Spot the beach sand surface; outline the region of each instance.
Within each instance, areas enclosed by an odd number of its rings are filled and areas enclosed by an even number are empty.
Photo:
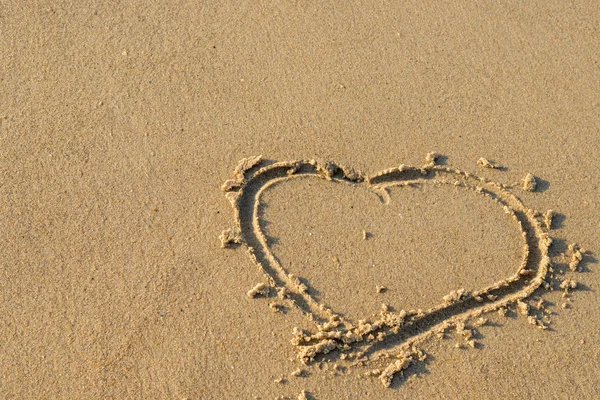
[[[550,1],[477,3],[420,1],[398,3],[374,1],[314,2],[133,2],[0,2],[0,397],[7,399],[273,399],[282,397],[323,399],[506,398],[600,398],[600,196],[600,19],[595,1]],[[365,377],[371,365],[347,369],[337,350],[304,367],[292,342],[294,327],[316,331],[311,319],[277,297],[249,299],[247,292],[266,279],[243,245],[223,249],[218,235],[235,224],[234,211],[220,188],[243,158],[258,155],[269,161],[316,159],[347,165],[369,175],[401,165],[421,166],[432,150],[444,156],[441,163],[508,185],[521,182],[528,173],[537,178],[537,190],[510,189],[531,209],[557,212],[550,234],[559,253],[575,242],[587,251],[577,273],[567,270],[564,277],[578,281],[577,291],[536,291],[527,302],[544,301],[549,330],[538,329],[513,308],[504,316],[490,312],[487,324],[476,329],[477,348],[467,347],[455,333],[427,341],[421,347],[428,357],[397,375],[386,389],[376,377]],[[270,248],[283,266],[306,282],[315,298],[352,322],[373,317],[384,303],[399,311],[437,306],[452,289],[479,289],[515,273],[524,244],[514,221],[489,199],[451,186],[392,187],[388,205],[365,186],[308,178],[287,180],[264,191],[260,219]],[[503,170],[480,168],[479,157],[501,163]],[[273,302],[286,307],[274,313]]]

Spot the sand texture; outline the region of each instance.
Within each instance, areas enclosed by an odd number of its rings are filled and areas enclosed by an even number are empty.
[[[600,15],[595,2],[462,3],[352,1],[332,3],[306,2],[0,2],[0,398],[5,399],[492,399],[600,398],[600,40]]]

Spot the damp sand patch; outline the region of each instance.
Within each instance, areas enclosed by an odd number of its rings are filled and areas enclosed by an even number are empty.
[[[402,164],[372,175],[366,175],[352,168],[314,160],[272,162],[253,157],[241,161],[231,180],[222,186],[234,210],[234,225],[225,230],[221,240],[223,247],[245,247],[252,263],[264,273],[265,281],[261,289],[272,291],[291,309],[297,309],[312,322],[314,328],[309,330],[295,329],[290,342],[297,350],[298,360],[308,367],[322,361],[324,357],[339,360],[338,369],[349,373],[354,369],[381,365],[369,376],[378,376],[383,386],[390,386],[395,376],[403,373],[414,365],[426,361],[428,356],[419,348],[429,341],[443,338],[453,331],[470,347],[477,349],[478,345],[473,336],[473,326],[488,320],[483,315],[497,311],[501,316],[514,309],[536,327],[546,329],[550,322],[548,315],[529,304],[535,297],[553,289],[562,290],[565,298],[578,288],[577,281],[564,276],[578,269],[584,254],[580,246],[572,245],[563,253],[555,254],[550,250],[553,241],[549,234],[553,212],[540,212],[527,207],[514,192],[520,190],[536,192],[536,179],[529,173],[522,182],[510,185],[492,181],[453,167],[438,164],[440,156],[430,152],[422,166],[411,167]],[[376,314],[349,318],[321,298],[319,293],[310,285],[311,277],[292,272],[273,252],[274,240],[266,234],[264,212],[264,196],[274,186],[300,178],[359,188],[372,193],[384,205],[391,204],[395,189],[410,187],[429,186],[436,188],[449,186],[479,196],[495,205],[501,217],[509,219],[521,240],[521,256],[507,275],[480,287],[470,288],[458,287],[441,297],[436,305],[407,309],[396,308],[384,303]],[[356,237],[368,242],[376,237],[365,229],[356,233]],[[337,264],[344,261],[332,254],[328,261]],[[446,273],[441,279],[450,279],[451,274]],[[485,260],[480,260],[481,268],[485,268]]]

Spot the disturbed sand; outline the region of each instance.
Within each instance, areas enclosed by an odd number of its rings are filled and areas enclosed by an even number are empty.
[[[311,320],[315,333],[294,327],[292,344],[298,348],[298,360],[307,365],[319,360],[318,371],[323,367],[322,357],[339,350],[344,372],[386,360],[390,364],[384,369],[373,369],[366,372],[366,376],[378,376],[385,387],[390,387],[395,376],[400,374],[416,360],[424,363],[428,356],[421,350],[434,336],[442,340],[449,331],[455,331],[472,348],[480,347],[474,339],[476,330],[466,328],[466,323],[473,320],[478,328],[489,321],[481,316],[496,311],[505,316],[507,310],[517,310],[533,325],[544,330],[549,329],[552,312],[545,307],[544,299],[537,299],[536,314],[531,312],[530,301],[544,290],[562,289],[564,298],[569,297],[569,290],[578,289],[578,282],[565,277],[567,271],[580,272],[583,256],[589,253],[573,243],[563,252],[556,250],[551,237],[553,211],[539,212],[527,207],[510,190],[517,186],[528,192],[536,191],[537,181],[529,172],[521,183],[509,185],[492,181],[439,163],[442,157],[432,152],[425,157],[425,164],[419,167],[410,167],[403,164],[369,176],[350,168],[316,160],[301,160],[285,162],[268,162],[257,156],[241,160],[230,179],[221,186],[234,209],[234,227],[224,230],[220,237],[223,248],[241,245],[247,248],[251,261],[263,272],[266,283],[259,283],[247,293],[250,298],[267,297],[274,291],[279,299]],[[436,281],[455,282],[458,274],[456,270],[444,271],[443,263],[428,263],[425,267],[407,263],[383,263],[383,270],[374,271],[376,265],[365,262],[345,267],[341,270],[324,263],[323,250],[338,252],[333,243],[340,240],[359,260],[374,251],[344,242],[344,229],[338,229],[343,219],[359,220],[347,215],[335,215],[331,210],[347,199],[322,199],[303,212],[289,212],[301,199],[288,192],[284,197],[283,212],[267,219],[265,209],[271,208],[270,202],[263,199],[265,193],[300,178],[307,178],[366,189],[378,197],[381,203],[388,205],[392,202],[391,191],[396,188],[419,188],[426,185],[454,187],[455,193],[446,194],[445,209],[452,206],[451,199],[458,196],[461,188],[474,192],[491,200],[513,220],[522,239],[521,259],[513,271],[503,273],[493,268],[499,257],[490,262],[481,258],[476,266],[461,264],[459,268],[468,270],[470,276],[482,277],[484,271],[495,271],[495,282],[480,288],[477,283],[469,282],[477,289],[471,290],[460,287],[443,296],[441,304],[420,308],[394,310],[392,306],[384,303],[376,316],[345,311],[352,298],[363,304],[372,303],[369,295],[364,293],[366,277],[359,276],[361,272],[383,279],[389,279],[386,273],[392,271],[408,272],[412,269],[435,269],[438,276],[419,282],[405,272],[388,282],[408,281],[412,286],[395,291],[405,297]],[[280,234],[266,234],[271,219],[287,220],[289,215],[301,215],[304,220],[328,229],[320,235],[317,228],[302,229],[300,224],[292,224],[294,238],[303,233],[317,240],[304,248],[313,248],[322,256],[312,261],[302,252],[300,263],[314,262],[317,268],[295,267],[305,274],[312,272],[309,279],[300,277],[290,272],[296,263],[292,260],[298,254],[288,254],[288,266],[284,267],[280,258],[273,253],[273,243],[279,243]],[[390,239],[409,229],[411,225],[400,222],[390,234],[380,237],[384,242],[383,254],[393,254],[413,243],[405,238],[398,243],[391,243]],[[436,246],[429,237],[439,236],[440,232],[429,230],[418,242],[431,246],[430,253],[442,247],[449,254],[456,238],[467,236],[456,233]],[[327,292],[341,280],[347,281],[346,287],[328,298],[309,282],[320,281]],[[430,200],[428,208],[406,218],[420,221],[421,230],[433,223],[422,223],[432,213]],[[460,254],[494,250],[473,240]],[[295,189],[309,198],[317,197],[322,188],[306,187]],[[330,215],[317,217],[311,212],[321,204]],[[382,225],[391,224],[393,219],[405,219],[402,212],[395,217],[388,215]],[[275,312],[287,309],[284,304],[268,303]],[[467,215],[476,212],[471,199],[461,199],[469,205]],[[363,230],[362,239],[374,243],[373,234]],[[422,200],[403,200],[405,206],[418,206]],[[339,297],[337,306],[346,309],[338,313],[330,305]],[[486,169],[494,165],[479,158],[478,164]],[[350,195],[351,204],[360,204],[360,196]],[[337,269],[334,276],[322,281],[319,277],[327,276],[331,269]],[[470,225],[479,231],[485,223]],[[334,255],[332,262],[339,265],[340,258]],[[401,298],[400,305],[406,306],[406,298]],[[335,369],[340,371],[340,363],[334,363]],[[360,214],[367,215],[367,211],[362,208]],[[488,210],[486,218],[494,217]],[[294,241],[288,247],[296,248]]]
[[[594,2],[499,3],[468,8],[461,3],[413,2],[400,5],[356,0],[339,4],[144,2],[105,4],[67,1],[30,4],[3,2],[0,13],[0,398],[338,399],[349,398],[600,398],[600,279],[597,260],[600,249],[600,88],[600,45],[596,38],[600,23]]]

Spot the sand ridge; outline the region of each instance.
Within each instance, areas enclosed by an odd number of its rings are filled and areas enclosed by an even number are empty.
[[[416,361],[424,361],[425,356],[418,346],[432,338],[440,336],[453,329],[463,337],[469,346],[477,347],[470,330],[465,328],[467,321],[477,319],[475,326],[482,326],[486,320],[482,315],[494,311],[504,312],[506,308],[515,307],[528,318],[531,324],[543,329],[547,327],[546,322],[531,314],[526,300],[539,289],[552,289],[551,281],[554,277],[549,251],[552,241],[548,234],[552,224],[553,210],[541,213],[526,207],[511,190],[515,188],[527,191],[536,191],[536,178],[529,173],[522,182],[509,185],[500,183],[439,163],[441,157],[435,153],[428,153],[422,166],[414,167],[402,165],[371,175],[328,161],[304,160],[269,162],[257,156],[242,160],[234,172],[234,177],[223,184],[222,188],[234,208],[234,226],[224,231],[220,238],[223,247],[245,246],[253,263],[263,271],[267,283],[260,283],[247,294],[251,297],[268,294],[270,288],[291,307],[299,310],[314,323],[315,331],[309,332],[297,328],[293,333],[292,343],[297,349],[298,359],[305,364],[311,364],[318,356],[339,350],[341,359],[351,362],[350,366],[363,366],[370,360],[391,360],[386,367],[371,375],[378,375],[383,386],[389,386],[395,374],[400,373]],[[279,183],[299,178],[304,179],[323,179],[339,184],[357,185],[375,193],[384,204],[389,202],[389,190],[394,187],[417,185],[451,185],[478,193],[498,204],[509,218],[513,219],[523,238],[522,259],[512,275],[483,288],[471,291],[459,288],[444,296],[440,304],[427,310],[406,310],[392,311],[384,304],[376,320],[349,321],[311,295],[311,289],[301,278],[288,272],[272,253],[261,227],[260,207],[262,194]],[[571,268],[574,272],[583,255],[578,246],[574,245],[568,249],[572,253]],[[391,350],[374,350],[377,344],[395,337],[398,343]],[[480,157],[478,163],[479,167],[501,170],[505,168]],[[572,281],[564,280],[558,285],[566,293],[578,286]],[[363,239],[368,239],[368,232],[363,232]]]

